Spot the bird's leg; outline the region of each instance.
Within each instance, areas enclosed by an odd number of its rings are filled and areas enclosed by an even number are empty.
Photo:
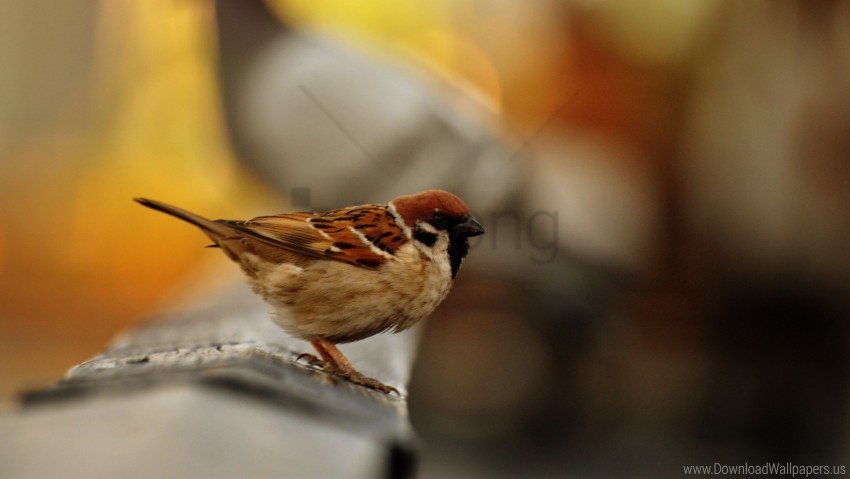
[[[351,382],[375,389],[387,393],[394,392],[399,395],[398,390],[375,379],[367,377],[356,370],[342,352],[331,342],[325,339],[319,339],[310,342],[322,357],[321,363],[324,371],[345,378]]]

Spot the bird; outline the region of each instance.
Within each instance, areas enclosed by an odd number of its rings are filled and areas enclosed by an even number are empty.
[[[321,212],[300,212],[256,217],[249,220],[211,220],[169,204],[145,198],[133,198],[140,204],[183,220],[199,228],[213,243],[208,246],[219,248],[240,267],[253,291],[271,305],[273,321],[290,335],[310,342],[320,357],[305,353],[296,358],[296,362],[304,358],[327,373],[388,394],[398,390],[357,371],[336,345],[361,340],[383,332],[397,333],[406,330],[430,314],[446,297],[470,248],[468,239],[483,234],[485,230],[460,198],[444,190],[429,190],[397,197],[385,204],[368,204]]]

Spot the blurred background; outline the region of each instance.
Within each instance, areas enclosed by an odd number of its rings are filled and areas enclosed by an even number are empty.
[[[238,271],[189,227],[144,210],[130,200],[136,195],[157,198],[215,218],[240,218],[293,210],[328,209],[440,186],[463,196],[489,232],[477,242],[449,300],[426,323],[411,386],[411,419],[422,440],[421,477],[680,476],[684,464],[787,462],[836,465],[850,462],[847,412],[850,197],[850,2],[691,0],[383,1],[234,1],[176,0],[60,2],[4,2],[0,23],[0,397],[8,406],[18,391],[48,385],[73,365],[97,353],[112,336],[180,299],[199,302],[241,280]]]

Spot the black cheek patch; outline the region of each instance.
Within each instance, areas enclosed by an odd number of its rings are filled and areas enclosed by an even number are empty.
[[[417,229],[413,234],[414,239],[429,247],[433,247],[437,240],[437,234]]]

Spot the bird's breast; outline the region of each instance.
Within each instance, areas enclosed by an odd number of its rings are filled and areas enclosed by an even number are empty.
[[[260,268],[257,279],[249,280],[253,288],[276,309],[275,322],[290,334],[309,340],[321,337],[337,342],[355,341],[385,331],[399,332],[409,328],[428,315],[445,299],[451,287],[452,281],[448,261],[443,265],[424,256],[410,243],[399,249],[394,260],[388,261],[376,269],[368,269],[333,260],[317,261],[303,268],[288,264],[266,265]]]

